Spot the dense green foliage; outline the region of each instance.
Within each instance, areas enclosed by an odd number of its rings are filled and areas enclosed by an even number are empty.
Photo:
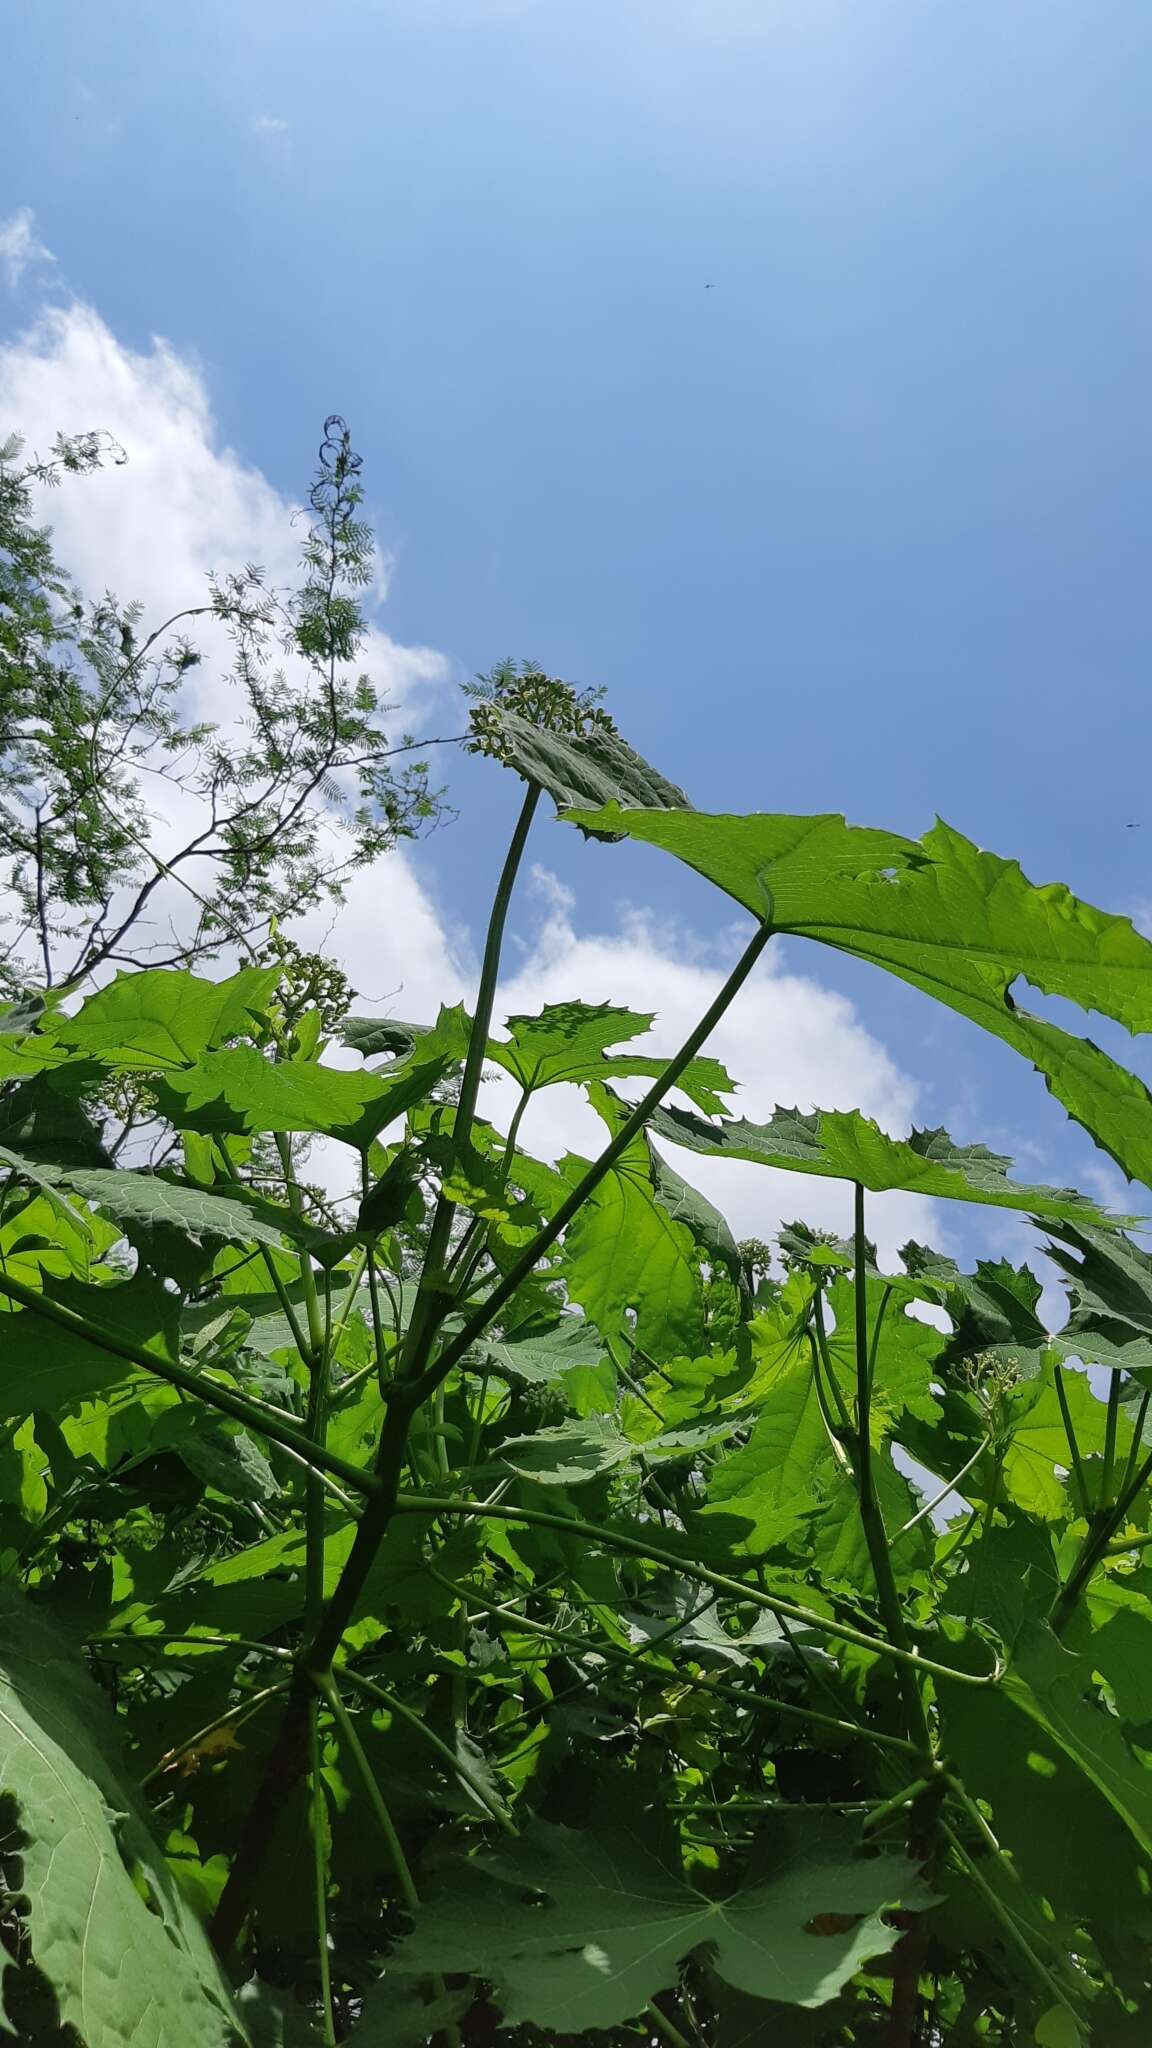
[[[782,1110],[761,1126],[728,1115],[733,1082],[704,1046],[774,933],[834,944],[890,970],[1016,1046],[1111,1155],[1145,1179],[1152,1119],[1146,1090],[1090,1044],[1015,1007],[1013,978],[1152,1028],[1152,947],[1130,928],[939,828],[918,843],[821,819],[704,817],[630,750],[593,699],[509,666],[474,697],[470,743],[520,776],[523,799],[497,887],[476,1006],[410,1025],[352,1014],[342,978],[289,943],[214,982],[183,968],[132,970],[77,1001],[23,988],[0,1016],[0,1761],[5,1809],[3,2014],[19,2042],[89,2048],[458,2043],[870,2044],[1139,2044],[1152,2024],[1152,1583],[1144,1563],[1152,1469],[1152,1261],[1122,1218],[1073,1191],[1018,1183],[1003,1157],[935,1130],[893,1140],[859,1115]],[[753,913],[747,948],[687,1042],[652,1053],[649,1016],[571,1001],[505,1020],[494,1014],[503,924],[542,793],[588,833],[642,837],[687,860]],[[985,1260],[971,1272],[918,1243],[882,1272],[868,1234],[868,1193],[897,1188],[1033,1216],[1069,1292],[1067,1323],[1049,1332],[1030,1268]],[[795,1223],[770,1247],[743,1243],[687,1178],[694,1153],[731,1156],[854,1185],[854,1232],[843,1242]],[[518,1142],[527,1102],[556,1085],[580,1087],[605,1126],[598,1158],[541,1162]],[[486,1068],[519,1090],[507,1132],[477,1113]]]

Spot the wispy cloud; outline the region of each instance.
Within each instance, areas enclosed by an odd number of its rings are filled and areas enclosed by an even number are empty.
[[[0,222],[0,258],[9,286],[14,289],[19,285],[26,269],[36,264],[54,262],[53,254],[36,236],[34,214],[30,208],[22,208]]]
[[[283,161],[287,159],[291,150],[292,137],[291,124],[287,119],[267,113],[258,113],[252,117],[250,125],[252,133],[266,151]]]

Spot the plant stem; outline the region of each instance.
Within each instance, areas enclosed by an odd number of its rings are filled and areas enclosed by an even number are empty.
[[[494,896],[489,919],[476,1005],[453,1123],[452,1142],[457,1154],[469,1143],[492,1021],[505,925],[519,868],[541,793],[540,785],[529,781]],[[457,1204],[441,1190],[434,1213],[416,1297],[399,1368],[403,1377],[415,1380],[423,1369],[454,1291],[445,1291],[445,1266]]]
[[[1104,1552],[1104,1556],[1121,1556],[1131,1551],[1143,1549],[1152,1544],[1152,1532],[1142,1532],[1131,1537],[1121,1538],[1109,1542]]]
[[[470,1317],[419,1382],[422,1397],[431,1392],[463,1356],[523,1284],[641,1130],[664,1096],[672,1089],[731,1004],[772,935],[773,928],[767,923],[759,925],[737,964],[702,1019],[575,1188]]]
[[[1002,1673],[999,1664],[990,1674],[974,1674],[924,1658],[916,1649],[900,1649],[882,1639],[828,1618],[744,1581],[717,1572],[680,1555],[606,1526],[549,1511],[512,1505],[399,1491],[394,1512],[485,1517],[555,1530],[564,1534],[582,1536],[597,1545],[667,1567],[678,1574],[716,1588],[719,1593],[802,1623],[833,1639],[850,1642],[873,1653],[912,1665],[917,1671],[968,1686],[983,1687],[998,1683]]]
[[[0,1276],[0,1293],[79,1339],[129,1363],[194,1396],[294,1454],[306,1464],[331,1473],[356,1490],[370,1495],[378,1489],[371,1474],[310,1441],[303,1432],[276,1422],[264,1408],[189,1369],[121,1336],[3,1272]]]
[[[336,1722],[340,1739],[346,1746],[359,1774],[371,1808],[384,1836],[404,1901],[410,1912],[419,1910],[420,1896],[387,1803],[363,1746],[353,1720],[344,1704],[332,1675],[328,1673],[316,1675],[314,1683],[330,1709]],[[443,1980],[433,1976],[429,1981],[434,1998],[442,1998],[446,1996]],[[442,2030],[449,2044],[459,2044],[459,2030],[453,2025]]]
[[[876,1492],[870,1435],[871,1400],[875,1345],[869,1346],[864,1188],[856,1183],[854,1207],[854,1294],[857,1382],[856,1405],[857,1451],[856,1473],[861,1521],[877,1590],[877,1601],[890,1646],[903,1654],[897,1672],[910,1735],[928,1759],[933,1755],[933,1742],[917,1678],[911,1667],[915,1662],[895,1580],[882,1513]]]
[[[1049,1624],[1057,1635],[1062,1634],[1096,1567],[1108,1553],[1111,1540],[1126,1518],[1129,1508],[1152,1476],[1152,1452],[1121,1493],[1112,1509],[1099,1517],[1094,1528],[1090,1529],[1074,1569],[1050,1610]]]
[[[167,1751],[142,1777],[139,1782],[145,1789],[166,1772],[179,1759],[200,1747],[207,1738],[228,1727],[241,1725],[257,1711],[269,1699],[283,1695],[291,1680],[283,1680],[246,1697]]]
[[[754,1711],[771,1713],[825,1727],[847,1736],[872,1740],[881,1746],[916,1754],[915,1746],[907,1740],[870,1727],[709,1679],[675,1671],[667,1674],[674,1685],[710,1694]],[[517,1629],[536,1634],[579,1652],[583,1656],[593,1653],[615,1663],[634,1667],[646,1660],[662,1637],[656,1637],[639,1649],[629,1650],[606,1641],[591,1641],[572,1632],[560,1630],[491,1602],[471,1587],[458,1587],[432,1567],[433,1577],[484,1611],[513,1620]]]
[[[1036,1953],[1029,1940],[967,1852],[947,1821],[941,1820],[940,1825],[953,1854],[1003,1929],[1010,1942],[1017,1947],[1038,1979],[1055,2002],[1068,2011],[1079,2026],[1078,2016],[1058,1981]]]
[[[669,2045],[669,2048],[693,2048],[688,2038],[680,2031],[655,2002],[651,2002],[645,2008],[646,2017],[652,2022],[655,2029]]]
[[[852,1421],[832,1362],[825,1323],[822,1288],[818,1283],[814,1292],[812,1304],[815,1339],[830,1394],[836,1409],[842,1429],[850,1440],[852,1433]]]
[[[453,1774],[463,1781],[486,1812],[509,1834],[516,1835],[519,1831],[505,1803],[493,1795],[465,1758],[458,1754],[416,1713],[392,1693],[372,1679],[348,1666],[341,1666],[341,1678],[364,1696],[375,1700],[413,1727],[437,1753]]]
[[[332,2000],[327,1918],[327,1873],[324,1845],[323,1823],[325,1816],[318,1719],[320,1701],[313,1699],[309,1704],[310,1826],[313,1855],[313,1876],[320,2000],[324,2048],[336,2048],[337,2039]]]
[[[869,1810],[861,1824],[863,1830],[870,1830],[879,1826],[894,1814],[900,1811],[927,1789],[932,1781],[921,1776],[878,1805]]]
[[[1145,1389],[1141,1398],[1131,1444],[1119,1490],[1120,1495],[1125,1494],[1135,1471],[1150,1401],[1152,1401],[1152,1389]]]
[[[935,1511],[957,1487],[991,1446],[991,1439],[986,1437],[956,1474],[901,1527],[889,1541],[892,1547]]]
[[[383,1832],[399,1887],[409,1911],[420,1906],[419,1894],[389,1809],[353,1721],[346,1708],[331,1673],[315,1675],[314,1684],[333,1715],[341,1742],[346,1746],[359,1774],[374,1815]]]
[[[1054,1374],[1057,1396],[1070,1457],[1071,1466],[1079,1495],[1081,1511],[1085,1516],[1091,1516],[1091,1504],[1079,1446],[1075,1433],[1067,1397],[1063,1365],[1057,1365]]]
[[[1114,1369],[1110,1377],[1106,1417],[1102,1473],[1100,1483],[1100,1500],[1102,1504],[1107,1504],[1111,1496],[1116,1454],[1116,1445],[1121,1385],[1121,1373]]]

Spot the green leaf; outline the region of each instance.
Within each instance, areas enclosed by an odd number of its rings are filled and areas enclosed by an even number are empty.
[[[592,1414],[584,1419],[570,1418],[558,1426],[506,1440],[500,1447],[500,1458],[522,1477],[530,1478],[540,1484],[575,1486],[594,1480],[635,1456],[637,1447],[621,1433],[612,1418]]]
[[[341,1022],[338,1034],[342,1042],[361,1054],[365,1059],[380,1055],[400,1057],[409,1053],[426,1027],[404,1024],[388,1018],[349,1016]]]
[[[995,1833],[1010,1856],[1030,1898],[1048,1900],[1058,1913],[1094,1917],[1099,1912],[1121,1925],[1148,1918],[1148,1903],[1143,1891],[1144,1862],[1139,1849],[1116,1812],[1093,1783],[1033,1715],[1022,1716],[999,1689],[985,1693],[966,1686],[949,1685],[942,1688],[943,1750],[970,1794],[989,1804]]]
[[[655,770],[616,734],[596,727],[580,736],[552,732],[536,726],[506,707],[495,703],[484,708],[489,727],[498,727],[500,758],[524,777],[543,786],[560,810],[572,805],[657,806],[688,807],[684,793]],[[617,826],[585,825],[589,837],[608,838],[623,836]]]
[[[721,1212],[699,1191],[681,1177],[650,1141],[647,1146],[650,1176],[656,1199],[674,1219],[685,1224],[709,1261],[721,1265],[734,1275],[740,1272],[740,1254],[728,1222]]]
[[[607,1049],[647,1033],[655,1017],[607,1004],[595,1005],[571,1001],[547,1005],[537,1016],[514,1016],[507,1019],[508,1040],[490,1040],[486,1057],[512,1075],[523,1088],[532,1091],[563,1083],[610,1082],[631,1077],[654,1078],[663,1071],[668,1059],[652,1055],[616,1055]],[[733,1093],[735,1085],[720,1061],[704,1057],[691,1061],[676,1086],[710,1114],[722,1111],[721,1095]]]
[[[595,1369],[603,1363],[604,1352],[594,1330],[583,1317],[572,1315],[564,1318],[550,1329],[511,1341],[482,1340],[484,1356],[498,1373],[530,1385],[560,1384],[569,1372],[580,1367]]]
[[[318,2013],[301,2006],[292,1993],[287,1993],[258,1978],[252,1978],[238,1990],[236,2002],[248,2030],[253,2048],[323,2048],[323,2036]]]
[[[656,1994],[676,1986],[681,1962],[701,1952],[721,1979],[750,1995],[814,2007],[830,1999],[863,1961],[889,1951],[898,1935],[881,1917],[886,1908],[927,1901],[911,1865],[902,1857],[882,1855],[866,1860],[854,1855],[851,1830],[823,1816],[774,1821],[756,1864],[741,1887],[705,1892],[686,1881],[677,1859],[646,1823],[579,1832],[535,1820],[515,1846],[476,1857],[454,1874],[441,1898],[420,1910],[413,1933],[399,1944],[392,1966],[412,1974],[469,1971],[490,1981],[507,2025],[529,2023],[568,2034],[617,2026],[639,2015]],[[811,1923],[826,1917],[835,1923],[828,1931],[814,1932]],[[526,1893],[544,1896],[547,1906],[526,1900]]]
[[[242,2030],[204,1931],[181,1896],[120,1768],[115,1732],[103,1701],[80,1664],[29,1605],[8,1594],[0,1602],[0,1768],[20,1845],[25,1925],[31,1957],[57,1996],[61,2021],[85,2048],[122,2048],[146,2040],[150,2048],[225,2048]]]
[[[53,1073],[44,1073],[10,1087],[0,1094],[0,1144],[13,1148],[27,1158],[62,1164],[104,1168],[112,1163],[97,1126],[88,1113],[81,1098],[104,1081],[104,1070],[85,1061]]]
[[[452,1064],[446,1053],[424,1058],[419,1049],[404,1066],[379,1079],[369,1072],[337,1070],[302,1061],[272,1062],[252,1047],[241,1046],[210,1053],[184,1072],[168,1074],[155,1085],[159,1111],[179,1128],[210,1134],[294,1133],[313,1132],[336,1138],[364,1152],[379,1132],[423,1098]]]
[[[428,2041],[443,2035],[453,2022],[461,2017],[473,2001],[471,1991],[453,1992],[428,2000],[420,1989],[403,1981],[396,1983],[389,1975],[371,1989],[364,2001],[359,2019],[348,2037],[348,2048],[424,2048]]]
[[[1036,1377],[1052,1342],[1036,1313],[1043,1289],[1027,1266],[1016,1268],[1006,1261],[979,1261],[973,1273],[964,1272],[948,1257],[912,1242],[901,1248],[901,1259],[927,1299],[942,1303],[952,1318],[956,1331],[941,1352],[944,1367],[978,1353],[991,1354],[1026,1378]]]
[[[1064,1519],[1070,1512],[1068,1489],[1055,1468],[1069,1468],[1071,1456],[1057,1390],[1054,1367],[1048,1362],[1040,1378],[1027,1384],[1012,1397],[1012,1438],[1003,1460],[1003,1481],[1008,1494],[1022,1508],[1047,1520]],[[1107,1405],[1096,1398],[1085,1373],[1066,1370],[1063,1377],[1065,1395],[1081,1457],[1104,1453]],[[1131,1425],[1121,1418],[1116,1440],[1122,1456],[1131,1438]]]
[[[55,1325],[28,1309],[0,1316],[6,1370],[0,1377],[0,1420],[29,1414],[63,1412],[134,1377],[147,1384],[142,1371],[103,1348]],[[178,1356],[178,1298],[149,1275],[141,1273],[113,1286],[95,1286],[73,1280],[53,1280],[45,1275],[45,1292],[89,1320],[172,1361]]]
[[[250,1031],[253,1013],[266,1005],[277,985],[279,968],[244,968],[222,982],[211,982],[189,973],[167,970],[145,970],[122,974],[87,1000],[73,1018],[54,1012],[48,1029],[53,1057],[80,1055],[123,1070],[153,1071],[186,1066],[208,1051]]]
[[[1084,2036],[1074,2015],[1067,2005],[1054,2005],[1047,2008],[1037,2022],[1034,2032],[1034,2038],[1037,2048],[1083,2048]]]
[[[762,1125],[735,1119],[714,1124],[681,1109],[662,1107],[655,1111],[649,1123],[654,1135],[696,1153],[758,1162],[770,1167],[856,1182],[873,1192],[904,1190],[939,1199],[952,1199],[1026,1211],[1036,1216],[1109,1227],[1138,1219],[1114,1216],[1076,1191],[1014,1182],[1008,1176],[1012,1161],[979,1145],[957,1146],[944,1129],[914,1130],[908,1140],[894,1139],[858,1112],[801,1111],[778,1107],[769,1122]]]
[[[983,851],[941,822],[919,841],[847,824],[841,816],[712,816],[676,810],[623,810],[613,803],[602,809],[571,808],[564,814],[584,831],[632,837],[675,854],[782,934],[813,939],[882,967],[986,1028],[1034,1062],[1059,1100],[1131,1177],[1152,1183],[1152,1097],[1145,1085],[1090,1042],[1018,1007],[1012,990],[1021,977],[1047,996],[1063,997],[1112,1018],[1134,1033],[1152,1030],[1152,945],[1124,918],[1097,910],[1058,884],[1034,887],[1016,863]]]
[[[658,1356],[689,1354],[703,1348],[704,1334],[700,1265],[692,1233],[655,1200],[646,1147],[642,1138],[629,1147],[573,1220],[564,1239],[564,1270],[570,1294],[609,1340],[625,1331],[627,1311],[635,1311],[635,1341]]]
[[[763,1554],[792,1537],[815,1511],[822,1494],[838,1472],[819,1407],[807,1345],[797,1342],[793,1363],[779,1373],[766,1395],[749,1443],[718,1463],[711,1473],[703,1519],[741,1517],[746,1525],[731,1546],[749,1554]]]
[[[169,1226],[193,1238],[236,1239],[280,1245],[283,1233],[243,1201],[213,1193],[192,1183],[180,1183],[146,1171],[107,1168],[57,1167],[27,1159],[0,1144],[0,1163],[22,1178],[47,1187],[64,1187],[118,1221]]]
[[[1001,1682],[1003,1693],[1019,1710],[1037,1722],[1111,1804],[1146,1854],[1152,1857],[1152,1772],[1139,1762],[1125,1741],[1118,1723],[1101,1704],[1094,1704],[1085,1696],[1091,1685],[1091,1658],[1073,1655],[1039,1622],[1027,1625],[1018,1638],[1011,1665]]]
[[[1064,1355],[1127,1370],[1152,1368],[1152,1257],[1124,1234],[1068,1224],[1058,1230],[1049,1223],[1050,1240],[1044,1249],[1067,1277],[1071,1312],[1066,1324],[1053,1340]]]
[[[361,1201],[357,1217],[357,1236],[371,1240],[392,1228],[408,1214],[419,1187],[419,1159],[414,1150],[404,1146],[368,1190]]]
[[[248,1432],[221,1422],[204,1409],[187,1404],[166,1409],[153,1434],[152,1449],[174,1448],[190,1471],[227,1498],[263,1505],[277,1498],[281,1490],[266,1456]]]

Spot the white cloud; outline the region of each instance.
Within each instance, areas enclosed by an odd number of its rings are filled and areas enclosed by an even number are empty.
[[[26,269],[34,265],[54,262],[53,253],[36,238],[33,211],[23,207],[0,223],[0,261],[3,265],[9,286],[14,289],[19,285]]]
[[[139,353],[123,346],[92,309],[79,305],[46,314],[30,332],[0,351],[0,422],[21,428],[32,444],[46,448],[55,432],[104,427],[128,452],[127,466],[66,483],[48,506],[61,559],[85,588],[141,597],[153,618],[197,599],[205,573],[259,560],[275,580],[293,576],[301,543],[290,505],[266,478],[221,443],[200,367],[161,340]],[[497,1017],[573,996],[658,1012],[652,1045],[670,1054],[707,1007],[742,941],[729,930],[712,939],[661,924],[641,908],[605,914],[601,895],[592,932],[579,930],[585,900],[539,869],[518,901]],[[917,1087],[862,1024],[852,1004],[783,964],[770,950],[709,1046],[743,1084],[737,1108],[752,1118],[768,1116],[776,1103],[862,1108],[892,1131],[906,1132],[917,1109]],[[362,1009],[427,1022],[441,1003],[470,997],[475,985],[475,953],[467,935],[453,928],[425,880],[418,851],[395,855],[352,881],[342,912],[318,911],[301,922],[301,935],[332,950],[351,976]],[[835,1183],[677,1154],[673,1162],[725,1209],[738,1235],[770,1236],[780,1220],[796,1215],[844,1229],[849,1219],[847,1190]],[[377,629],[369,652],[374,673],[403,706],[408,726],[448,671],[442,656],[427,648],[402,647]],[[595,1149],[603,1139],[599,1122],[574,1090],[558,1089],[537,1101],[525,1126],[525,1140],[543,1156]],[[912,1195],[879,1197],[870,1207],[870,1227],[887,1255],[909,1234],[934,1237],[931,1205]],[[499,1083],[485,1088],[484,1111],[499,1118],[508,1112],[508,1092]],[[205,663],[201,712],[228,714]]]
[[[204,376],[196,363],[156,337],[148,351],[132,351],[119,341],[91,307],[75,304],[44,313],[30,330],[0,350],[0,420],[22,432],[31,446],[46,449],[56,431],[106,430],[123,447],[129,462],[69,483],[45,501],[62,563],[89,594],[111,587],[121,599],[140,598],[154,621],[206,597],[206,575],[257,562],[275,584],[291,582],[298,570],[302,537],[297,508],[220,440]],[[411,724],[448,673],[448,663],[432,648],[401,646],[377,626],[370,632],[364,664]],[[207,715],[225,715],[228,704],[213,694],[215,673],[208,662],[195,675],[197,688],[209,694],[197,707]],[[381,560],[376,590],[385,587],[386,560]]]
[[[292,131],[290,122],[284,118],[265,113],[254,115],[251,121],[251,131],[260,146],[269,157],[283,166],[290,160],[292,147]]]
[[[110,588],[123,600],[139,598],[145,607],[145,630],[208,598],[207,577],[255,562],[280,586],[296,579],[303,536],[298,509],[221,441],[200,367],[159,338],[145,352],[125,348],[91,307],[75,304],[43,313],[32,328],[0,350],[0,433],[18,429],[31,448],[46,451],[57,431],[106,430],[129,459],[45,494],[41,510],[53,526],[58,559],[90,597]],[[401,646],[374,623],[365,639],[364,665],[391,706],[393,728],[418,729],[450,666],[433,648]],[[185,706],[190,717],[212,719],[226,730],[236,718],[227,636],[214,619],[197,619],[190,631],[207,658],[189,674]],[[154,844],[163,855],[186,841],[191,820],[202,823],[194,800],[167,782],[158,784]],[[191,897],[179,894],[172,923],[180,931],[195,914]]]

